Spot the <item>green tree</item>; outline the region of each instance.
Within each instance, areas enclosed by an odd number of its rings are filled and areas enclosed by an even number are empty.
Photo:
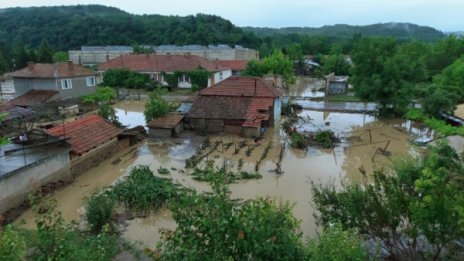
[[[16,46],[15,50],[15,54],[14,58],[15,62],[14,61],[15,69],[21,69],[27,66],[28,61],[32,61],[24,45],[20,44]]]
[[[461,97],[459,88],[452,86],[444,86],[436,84],[429,84],[421,91],[422,95],[419,97],[422,107],[422,108],[426,115],[437,118],[441,117],[440,113],[446,113],[453,114],[457,104]]]
[[[428,56],[427,61],[427,66],[429,71],[432,76],[439,74],[442,70],[450,65],[457,59],[464,55],[464,39],[460,39],[453,35],[452,35],[438,42],[432,46],[432,49]]]
[[[313,185],[313,199],[320,214],[318,220],[326,226],[333,222],[340,222],[344,229],[356,228],[370,242],[381,248],[382,252],[388,253],[388,257],[393,259],[404,258],[411,260],[438,260],[446,257],[453,258],[463,251],[462,246],[456,245],[454,241],[462,239],[464,232],[464,198],[463,159],[457,155],[455,151],[445,144],[440,143],[435,147],[431,148],[423,160],[413,159],[406,159],[398,160],[394,165],[393,174],[383,169],[374,171],[371,181],[363,185],[351,184],[343,184],[341,190],[334,185]]]
[[[53,54],[53,61],[54,63],[63,62],[67,62],[69,60],[69,56],[67,52],[62,51],[58,51]]]
[[[48,42],[46,40],[42,40],[42,41],[39,47],[37,55],[37,61],[41,63],[52,63],[53,61],[53,53],[49,46]]]
[[[288,57],[284,55],[281,51],[275,50],[271,55],[263,59],[261,62],[259,61],[252,60],[248,62],[243,75],[262,77],[264,75],[268,73],[282,75],[285,84],[290,84],[295,83],[296,79],[293,62]]]
[[[455,87],[455,94],[459,96],[459,102],[464,102],[464,57],[459,59],[458,59],[451,64],[447,67],[439,74],[434,77],[434,82],[440,85],[445,86],[451,86]]]
[[[104,73],[103,80],[103,85],[113,87],[121,88],[140,89],[146,88],[149,82],[150,82],[149,75],[135,72],[129,70],[125,68],[121,69],[112,69],[108,70]]]
[[[26,245],[25,240],[18,230],[14,229],[11,225],[7,225],[6,227],[0,230],[0,256],[2,260],[15,261],[19,261],[24,260],[26,251]]]
[[[119,127],[121,126],[115,110],[111,105],[112,101],[117,97],[117,93],[113,88],[106,86],[102,86],[97,88],[95,93],[90,95],[85,96],[81,99],[85,102],[93,103],[97,104],[99,109],[98,114],[115,125]]]
[[[355,229],[344,230],[342,224],[336,223],[322,229],[322,233],[319,238],[310,240],[308,250],[309,260],[341,261],[361,261],[368,260],[368,255],[364,246],[364,242]]]
[[[293,216],[291,212],[291,206],[287,203],[277,203],[269,199],[260,199],[238,202],[230,198],[230,192],[219,173],[212,182],[213,193],[198,194],[194,191],[184,194],[178,201],[170,203],[170,208],[173,212],[173,216],[178,226],[172,235],[165,237],[164,242],[159,245],[162,253],[160,260],[305,260],[305,255],[299,223]]]
[[[187,75],[190,79],[190,81],[192,85],[196,85],[201,89],[205,88],[208,86],[208,82],[210,75],[210,73],[206,70],[200,67],[200,68],[197,69],[192,71],[187,72]]]
[[[397,44],[394,39],[378,38],[363,38],[358,43],[352,53],[352,59],[354,63],[352,81],[356,95],[366,101],[371,101],[378,102],[381,115],[390,111],[397,113],[403,113],[406,109],[410,102],[412,94],[412,84],[402,77],[406,73],[402,70],[407,68],[401,68],[395,58],[397,50]]]
[[[159,88],[149,94],[149,99],[145,106],[144,116],[147,123],[151,122],[154,118],[161,117],[165,115],[169,112],[171,111],[171,107],[169,103],[162,97],[162,90]]]
[[[345,59],[344,55],[340,53],[336,54],[324,56],[323,57],[321,63],[322,68],[321,66],[322,73],[326,75],[331,73],[335,73],[335,75],[350,75],[351,66],[348,63]]]

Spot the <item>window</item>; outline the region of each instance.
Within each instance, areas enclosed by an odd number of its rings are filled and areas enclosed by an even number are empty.
[[[61,82],[62,89],[65,90],[72,89],[72,80],[70,79],[62,79]]]
[[[93,76],[89,76],[91,77],[86,77],[86,82],[88,87],[91,87],[96,85],[95,77]]]

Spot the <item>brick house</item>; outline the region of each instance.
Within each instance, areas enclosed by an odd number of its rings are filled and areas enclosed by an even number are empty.
[[[167,84],[164,78],[163,74],[174,74],[176,71],[182,73],[178,80],[178,88],[191,88],[191,83],[188,77],[187,72],[201,68],[207,70],[210,74],[207,87],[218,83],[231,76],[232,72],[231,69],[220,65],[201,57],[193,55],[168,55],[146,54],[136,54],[134,55],[123,55],[117,58],[108,61],[99,65],[98,70],[102,74],[109,69],[120,69],[125,68],[140,73],[149,74],[151,79],[159,81],[163,84]]]
[[[236,77],[235,76],[227,79],[222,82],[211,87],[201,90],[191,109],[186,115],[187,124],[193,129],[213,133],[217,133],[221,132],[244,135],[246,137],[259,137],[264,128],[274,126],[274,121],[280,117],[281,111],[281,92],[271,83],[260,78],[250,77]]]

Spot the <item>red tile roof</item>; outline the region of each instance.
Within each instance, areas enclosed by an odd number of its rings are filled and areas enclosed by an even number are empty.
[[[245,70],[246,66],[248,61],[242,60],[219,60],[215,62],[222,66],[227,67],[235,71],[241,71]]]
[[[207,119],[241,120],[245,120],[243,126],[254,127],[258,127],[263,120],[269,120],[273,104],[274,98],[245,97],[226,96],[199,96],[197,100],[194,103],[191,109],[187,115],[188,118]]]
[[[57,137],[65,137],[71,146],[71,151],[79,155],[83,154],[106,143],[114,138],[122,132],[122,131],[98,115],[89,115],[77,120],[60,125],[47,130],[50,135]]]
[[[175,127],[181,122],[184,117],[182,114],[174,113],[170,113],[166,115],[165,116],[156,118],[148,124],[148,128],[152,128],[171,129]]]
[[[270,83],[266,81],[261,78],[253,77],[235,76],[237,77],[230,77],[223,81],[219,83],[208,88],[205,88],[198,93],[203,96],[207,95],[222,96],[229,96],[252,97],[259,97],[276,98],[281,96],[281,92],[277,89]]]
[[[53,64],[37,63],[31,64],[24,68],[11,73],[11,77],[24,78],[64,78],[68,77],[91,76],[97,74],[93,71],[81,66],[72,64],[66,63],[57,63]]]
[[[100,64],[98,68],[103,71],[110,69],[122,68],[126,68],[133,71],[142,72],[172,72],[179,71],[183,72],[190,71],[197,69],[200,67],[210,72],[223,71],[229,69],[213,62],[198,56],[192,55],[167,55],[145,54],[137,54],[133,55],[123,55],[113,59],[105,63]]]
[[[16,106],[27,107],[31,107],[43,104],[44,103],[51,99],[52,97],[58,93],[58,91],[50,90],[31,90],[9,101],[8,104]]]

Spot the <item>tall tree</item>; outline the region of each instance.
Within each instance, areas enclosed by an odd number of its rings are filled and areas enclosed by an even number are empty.
[[[18,45],[17,45],[15,49],[14,64],[14,69],[20,69],[26,67],[28,62],[31,61],[30,58],[30,57],[24,45],[20,44]]]
[[[352,54],[352,57],[354,65],[352,81],[357,96],[366,101],[374,101],[379,103],[379,109],[381,114],[391,111],[398,113],[402,113],[410,103],[412,92],[411,84],[401,77],[403,73],[395,58],[396,52],[398,48],[396,40],[389,38],[364,38],[358,42]]]
[[[42,40],[42,41],[39,47],[37,55],[37,61],[41,63],[52,63],[53,61],[53,53],[49,46],[48,42],[46,40]]]

